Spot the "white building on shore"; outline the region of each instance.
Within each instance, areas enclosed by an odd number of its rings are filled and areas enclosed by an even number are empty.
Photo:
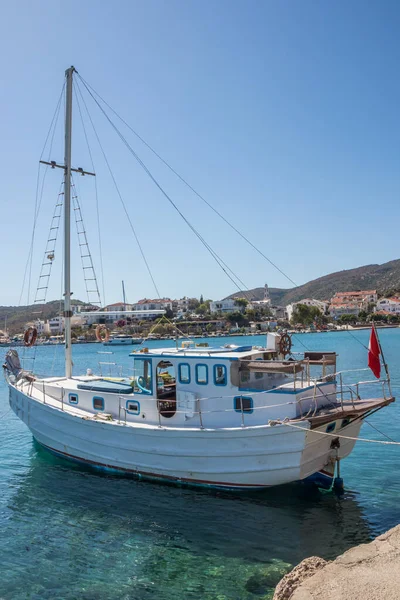
[[[378,298],[376,290],[364,290],[362,291],[356,291],[338,292],[332,297],[329,311],[331,316],[335,319],[343,315],[357,315],[363,310],[368,310],[369,305],[376,303]]]
[[[235,299],[229,298],[228,299],[217,301],[212,301],[210,304],[210,313],[216,313],[220,312],[223,313],[240,312],[244,312],[244,307],[237,304]]]
[[[390,298],[382,298],[377,301],[375,310],[376,312],[381,311],[385,311],[393,314],[400,315],[400,297],[392,297]]]
[[[50,322],[39,319],[35,319],[37,320],[27,323],[25,328],[33,327],[36,328],[39,336],[45,335],[51,333],[49,323]]]
[[[267,284],[264,285],[264,290],[263,299],[261,300],[252,300],[250,303],[253,309],[261,308],[270,308],[271,306],[271,300],[269,292],[269,289]]]
[[[145,298],[138,301],[138,302],[133,304],[133,310],[138,312],[138,319],[142,320],[147,319],[153,319],[160,316],[160,311],[173,310],[173,303],[171,299],[167,298],[153,299],[149,299]]]

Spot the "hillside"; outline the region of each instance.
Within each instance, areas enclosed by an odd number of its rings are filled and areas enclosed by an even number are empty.
[[[23,331],[27,322],[37,319],[47,320],[59,315],[61,305],[61,311],[63,310],[61,300],[55,300],[44,304],[40,304],[25,306],[0,306],[0,330],[4,330],[5,324],[6,324],[8,330],[11,335]],[[81,304],[80,300],[74,300],[73,304]]]
[[[386,293],[390,290],[400,290],[400,258],[380,265],[377,264],[364,266],[348,270],[345,270],[330,274],[311,281],[301,286],[290,289],[270,288],[270,293],[273,304],[286,305],[294,301],[310,297],[321,300],[329,300],[335,292],[339,291],[356,290],[377,289],[379,293]],[[264,287],[251,289],[249,292],[237,292],[227,297],[229,298],[240,297],[251,297],[258,300],[263,299]]]

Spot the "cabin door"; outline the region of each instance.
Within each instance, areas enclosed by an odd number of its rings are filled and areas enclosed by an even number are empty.
[[[156,384],[157,404],[160,415],[166,418],[172,418],[176,413],[176,379],[175,368],[173,364],[166,360],[161,360],[156,367]]]

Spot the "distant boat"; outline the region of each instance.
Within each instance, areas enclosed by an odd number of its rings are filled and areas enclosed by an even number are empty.
[[[57,345],[64,344],[64,336],[60,335],[52,335],[54,336],[50,336],[47,340],[43,342],[43,345]]]
[[[114,334],[116,335],[111,334],[108,340],[103,341],[103,345],[107,346],[126,345],[141,344],[143,341],[143,339],[134,337],[128,334]]]

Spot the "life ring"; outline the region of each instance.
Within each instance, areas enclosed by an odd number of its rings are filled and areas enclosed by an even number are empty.
[[[279,353],[285,356],[290,353],[292,345],[292,341],[290,336],[286,333],[281,336],[281,338],[279,342]]]
[[[28,327],[24,333],[24,345],[28,347],[30,347],[34,345],[36,341],[38,334],[37,328],[33,327]]]
[[[107,329],[105,325],[98,325],[95,330],[96,338],[99,342],[106,342],[109,340],[110,334],[109,330]]]

